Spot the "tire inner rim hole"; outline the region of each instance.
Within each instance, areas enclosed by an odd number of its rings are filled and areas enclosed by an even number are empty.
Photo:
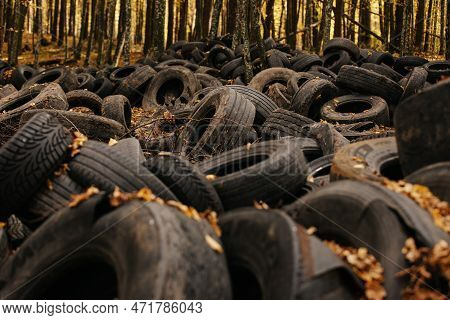
[[[173,104],[176,99],[180,97],[184,90],[184,86],[183,81],[179,80],[181,79],[174,78],[163,83],[161,87],[158,90],[156,96],[157,103],[161,105],[169,105]]]
[[[380,174],[385,177],[391,180],[397,181],[403,179],[404,177],[401,168],[400,163],[398,158],[393,158],[383,163],[380,168]]]
[[[113,299],[118,297],[118,287],[117,276],[114,268],[103,259],[99,257],[90,255],[91,256],[79,256],[73,259],[68,260],[41,277],[30,292],[28,292],[27,299],[38,299],[53,300],[57,299],[70,300],[87,300],[91,299],[98,300],[106,300]]]
[[[450,65],[448,64],[443,64],[435,63],[437,64],[432,64],[427,67],[431,70],[446,70],[450,69]]]
[[[259,300],[263,298],[262,291],[261,287],[256,277],[251,271],[246,268],[239,265],[229,265],[230,274],[232,286],[233,296],[234,299],[243,300]]]
[[[326,59],[324,63],[324,67],[329,67],[334,65],[340,58],[340,54],[338,53],[336,53],[332,55],[327,59]]]
[[[335,109],[336,112],[343,113],[361,113],[367,110],[371,109],[371,105],[369,102],[363,101],[348,101],[350,102],[345,102],[337,105]]]
[[[125,67],[117,71],[117,73],[115,75],[116,78],[125,78],[130,75],[135,71],[135,68],[133,67]]]
[[[55,81],[56,80],[61,76],[60,72],[50,72],[50,73],[43,75],[43,77],[39,79],[36,83],[38,84],[42,84]]]

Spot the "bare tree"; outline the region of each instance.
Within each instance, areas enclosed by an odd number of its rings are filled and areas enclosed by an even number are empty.
[[[101,65],[103,57],[103,50],[104,34],[104,30],[102,27],[104,24],[105,3],[105,0],[98,0],[98,20],[97,24],[99,33],[98,35],[97,42],[97,65]]]
[[[112,58],[112,54],[114,43],[114,31],[116,11],[117,0],[109,0],[108,5],[108,13],[109,11],[108,20],[108,35],[109,35],[107,52],[106,55],[106,59],[109,64],[113,63]]]
[[[12,38],[11,47],[9,48],[9,52],[8,63],[15,66],[18,62],[18,57],[21,50],[21,42],[26,14],[28,9],[28,1],[16,1],[14,8],[14,31]]]
[[[223,0],[215,0],[214,5],[212,16],[212,21],[210,30],[209,35],[209,39],[213,39],[217,37],[219,21],[220,17],[221,9],[222,11]]]
[[[58,41],[58,46],[62,46],[64,41],[65,33],[66,20],[67,8],[67,4],[66,0],[60,0],[61,7],[60,12],[59,26]]]

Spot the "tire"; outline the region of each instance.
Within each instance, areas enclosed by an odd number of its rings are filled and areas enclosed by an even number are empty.
[[[219,254],[211,249],[205,241],[205,233],[220,243],[209,224],[204,221],[198,222],[187,217],[174,208],[154,203],[146,203],[131,201],[116,209],[107,211],[107,200],[97,196],[82,203],[77,207],[65,209],[54,215],[31,236],[23,245],[24,250],[20,250],[1,270],[0,281],[7,283],[0,294],[3,299],[83,299],[231,299],[231,291],[224,254]],[[66,232],[71,228],[75,232]]]
[[[356,142],[346,146],[336,153],[331,170],[330,177],[332,181],[343,179],[348,179],[364,181],[376,181],[381,182],[386,178],[394,180],[398,180],[403,178],[402,172],[398,162],[397,146],[394,137],[389,137]]]
[[[66,151],[71,141],[70,137],[58,121],[53,117],[46,113],[39,113],[30,119],[0,150],[0,219],[3,220],[11,214],[18,214],[20,211],[54,171],[59,166],[66,156]]]
[[[152,154],[156,155],[160,152],[176,152],[178,136],[174,132],[165,136],[161,136],[157,138],[146,140],[140,140],[141,147],[146,154]]]
[[[373,71],[386,77],[396,82],[399,82],[403,77],[404,76],[400,74],[394,70],[390,67],[384,64],[364,63],[361,66],[361,68]]]
[[[102,103],[102,116],[112,120],[114,120],[121,124],[125,129],[129,129],[131,126],[131,119],[132,115],[131,106],[129,100],[125,96],[121,95],[113,95],[105,98]]]
[[[178,198],[182,203],[193,207],[199,211],[213,210],[219,214],[222,214],[224,210],[220,199],[214,188],[201,171],[197,167],[186,160],[173,154],[168,153],[164,153],[148,159],[144,164],[147,169],[158,177]]]
[[[279,205],[280,202],[293,200],[292,195],[304,184],[306,177],[306,162],[300,146],[294,138],[289,140],[269,141],[234,149],[199,163],[200,170],[206,174],[214,174],[217,178],[212,183],[223,203],[225,210],[246,206],[252,206],[255,201],[263,201],[271,206]]]
[[[104,98],[109,95],[111,95],[114,89],[114,87],[110,80],[105,77],[100,77],[94,80],[93,87],[92,92],[93,92],[103,99]]]
[[[226,47],[220,45],[216,45],[209,51],[207,59],[209,65],[214,68],[219,69],[225,64],[235,58],[234,52],[230,49]]]
[[[180,135],[178,149],[182,154],[190,159],[195,159],[213,155],[240,146],[240,140],[244,132],[247,132],[253,126],[255,115],[255,108],[253,104],[242,95],[234,90],[227,87],[221,87],[212,91],[203,99]]]
[[[435,61],[427,63],[423,65],[424,69],[428,72],[428,80],[432,83],[434,83],[440,80],[448,78],[450,75],[450,61],[448,60],[446,61]]]
[[[377,124],[386,126],[389,125],[389,109],[385,100],[379,97],[374,96],[354,95],[348,95],[335,98],[329,101],[322,106],[320,112],[321,118],[326,121],[332,123],[353,123],[365,121],[371,121]]]
[[[402,56],[404,57],[400,57],[395,60],[394,69],[396,71],[403,75],[405,75],[409,73],[414,67],[418,67],[422,66],[427,63],[428,63],[428,60],[424,58],[416,56]]]
[[[334,84],[329,81],[321,79],[312,79],[305,82],[299,89],[292,98],[292,108],[299,114],[314,120],[319,120],[320,114],[320,109],[324,103],[334,98],[337,94],[337,88]]]
[[[74,90],[66,93],[67,101],[69,106],[68,110],[79,107],[84,107],[89,109],[96,115],[101,115],[102,109],[102,100],[99,96],[92,92],[85,90]]]
[[[352,66],[343,66],[339,73],[336,81],[337,85],[361,93],[372,95],[379,96],[386,100],[389,103],[397,103],[403,94],[403,88],[395,82],[388,78],[375,72],[361,68]]]
[[[407,78],[407,79],[406,83],[404,87],[404,92],[401,98],[401,100],[405,99],[415,94],[420,90],[424,88],[425,83],[427,79],[428,74],[426,70],[424,68],[420,67],[415,67],[411,72]]]
[[[266,60],[269,68],[279,67],[283,67],[288,68],[291,66],[290,62],[285,53],[275,49],[271,49],[271,50],[266,51]]]
[[[221,76],[225,79],[232,79],[232,74],[234,70],[240,66],[242,66],[244,62],[242,57],[239,57],[223,65],[221,69],[220,70]]]
[[[296,137],[300,137],[304,136],[302,129],[303,126],[314,123],[314,121],[308,118],[294,112],[279,108],[274,110],[264,123],[262,126],[263,137],[264,135],[266,139],[272,136],[273,138],[273,133],[276,133],[276,137],[291,136]]]
[[[317,185],[317,187],[321,187],[330,183],[330,178],[329,174],[331,169],[332,163],[333,157],[334,159],[334,154],[330,154],[316,159],[308,163],[308,169],[307,174],[309,182]]]
[[[196,74],[204,74],[209,75],[217,79],[222,77],[221,76],[220,70],[213,68],[202,66],[195,71]]]
[[[114,83],[119,83],[135,72],[140,66],[141,65],[135,64],[131,64],[120,68],[118,68],[112,72],[109,76],[109,80],[113,82]]]
[[[370,54],[368,54],[367,61],[369,63],[380,64],[378,65],[384,64],[389,66],[393,66],[396,60],[393,56],[393,55],[388,52],[384,52],[370,51]]]
[[[297,72],[305,72],[309,70],[312,66],[322,66],[323,63],[319,56],[315,54],[305,54],[303,53],[291,59],[292,70],[296,71]]]
[[[309,74],[313,75],[314,77],[330,81],[331,82],[334,84],[336,81],[337,75],[333,72],[326,68],[321,66],[313,66],[306,72]]]
[[[68,92],[77,89],[79,85],[76,74],[70,68],[64,67],[57,67],[55,68],[48,69],[34,76],[23,84],[22,88],[29,88],[36,84],[42,84],[52,82],[60,85],[64,92]]]
[[[68,205],[72,199],[71,195],[83,193],[83,188],[77,184],[66,174],[62,174],[59,176],[55,176],[49,179],[51,182],[51,189],[46,185],[41,186],[40,190],[34,195],[27,209],[29,215],[28,215],[22,219],[27,225],[37,225],[46,220],[46,219],[60,210],[68,206]]]
[[[152,79],[144,95],[142,106],[145,110],[154,110],[155,107],[160,108],[167,108],[171,110],[179,108],[179,105],[183,105],[187,104],[196,92],[202,88],[199,82],[191,71],[183,67],[170,67],[159,72]]]
[[[195,76],[198,81],[203,89],[205,88],[212,87],[214,88],[219,87],[224,85],[216,78],[208,74],[200,73],[195,73]]]
[[[0,228],[0,268],[6,260],[7,260],[10,255],[9,243],[6,232],[6,229],[2,228]]]
[[[380,127],[371,121],[363,121],[350,124],[336,125],[336,129],[346,138],[352,142],[361,141],[378,138],[395,136],[395,131],[389,128]]]
[[[448,186],[448,182],[450,178],[450,162],[441,162],[424,167],[412,173],[405,178],[406,181],[410,183],[423,185],[429,188],[433,194],[437,196],[441,200],[450,203],[450,189]]]
[[[448,101],[450,101],[450,80],[444,80],[404,100],[396,107],[394,115],[394,123],[396,130],[396,137],[400,162],[405,176],[423,167],[439,162],[450,161],[450,146],[448,143],[448,125],[450,122],[450,114],[448,111]]]
[[[100,189],[109,192],[113,192],[115,187],[119,187],[121,191],[128,192],[132,192],[147,187],[157,196],[167,200],[177,200],[176,196],[155,176],[140,164],[123,155],[118,151],[105,144],[94,141],[87,141],[83,146],[78,154],[70,161],[69,166],[70,170],[69,174],[72,179],[83,187],[88,187],[94,185]]]
[[[332,52],[343,51],[345,51],[352,57],[353,61],[358,61],[360,57],[360,50],[356,45],[355,43],[348,39],[344,38],[335,38],[333,39],[332,39],[326,43],[323,52],[324,56]]]
[[[298,72],[289,79],[287,83],[287,93],[291,96],[293,96],[304,83],[308,80],[315,78],[315,76],[309,73],[305,72]]]
[[[338,50],[340,51],[335,51],[328,53],[322,58],[323,62],[323,67],[324,67],[330,70],[335,73],[338,73],[341,67],[345,65],[350,65],[351,63],[351,58],[348,52],[343,50]]]
[[[440,240],[439,236],[448,237],[437,229],[429,215],[406,196],[400,195],[378,185],[352,181],[342,181],[324,187],[283,208],[296,222],[307,228],[314,226],[318,230],[317,235],[320,239],[334,240],[343,245],[350,246],[355,248],[364,247],[375,256],[384,269],[384,286],[387,292],[387,299],[400,299],[402,295],[402,290],[409,282],[403,277],[398,277],[397,273],[407,267],[407,262],[402,253],[402,249],[408,237],[413,236],[419,242],[426,246],[432,246]]]
[[[322,155],[327,155],[334,154],[340,150],[340,149],[349,144],[349,141],[341,134],[330,124],[321,122],[322,123],[317,123],[305,125],[303,129],[302,129],[304,137],[315,139],[320,146],[320,148],[322,151]]]
[[[33,68],[26,65],[21,65],[14,69],[11,76],[11,83],[17,90],[21,89],[23,84],[30,79],[36,74],[36,70]]]
[[[274,101],[278,108],[289,109],[291,109],[291,96],[288,95],[286,86],[280,83],[275,83],[268,86],[267,91],[265,91],[265,95],[266,95],[273,101]]]
[[[0,89],[0,99],[2,99],[8,97],[8,96],[18,92],[16,88],[11,84],[7,84],[9,85],[2,86]]]
[[[87,73],[81,73],[77,75],[78,84],[79,82],[78,90],[82,90],[85,89],[91,91],[93,91],[95,79],[91,74]]]
[[[46,86],[41,85],[37,85],[27,89],[23,89],[14,94],[9,95],[0,101],[0,140],[5,141],[15,133],[19,126],[20,118],[25,111],[33,109],[60,110],[67,110],[68,106],[65,94],[59,85],[55,83],[53,83]]]
[[[125,129],[119,122],[99,116],[69,111],[46,110],[44,111],[57,118],[62,125],[71,131],[78,131],[85,135],[90,139],[93,139],[101,141],[108,142],[111,138],[118,139],[125,134]],[[20,119],[20,126],[27,121],[37,113],[43,112],[43,110],[30,110],[23,113]]]
[[[117,143],[112,146],[112,149],[116,150],[116,151],[121,153],[121,154],[126,156],[132,160],[140,164],[142,164],[146,161],[145,155],[141,147],[140,142],[139,140],[133,137],[119,140]]]
[[[128,98],[128,99],[132,105],[137,105],[141,100],[147,87],[151,80],[157,73],[151,67],[147,66],[140,66],[132,73],[127,77],[121,80],[118,86],[115,90],[114,94],[118,95],[122,95]]]

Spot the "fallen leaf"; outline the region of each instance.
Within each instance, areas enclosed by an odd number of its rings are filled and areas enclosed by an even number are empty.
[[[53,190],[53,182],[49,179],[47,179],[47,187],[49,190]]]
[[[1,222],[0,223],[0,229],[5,228],[6,224],[7,223]]]
[[[217,177],[218,176],[211,174],[209,174],[205,176],[208,181],[214,181]]]
[[[82,134],[78,131],[74,131],[76,132],[73,132],[73,140],[71,145],[69,145],[69,149],[71,152],[71,157],[73,157],[80,152],[79,150],[88,139],[87,138],[87,137]]]
[[[109,146],[113,146],[118,143],[118,141],[112,138],[111,137],[108,143]]]
[[[267,210],[271,208],[264,202],[260,200],[261,201],[254,201],[254,208],[255,208],[259,210]]]
[[[72,208],[77,206],[82,202],[87,200],[96,194],[97,194],[101,191],[99,189],[93,186],[92,186],[88,188],[84,193],[71,195],[72,200],[69,202],[68,206]]]
[[[206,234],[205,235],[205,240],[208,246],[215,251],[222,254],[224,252],[222,246],[213,238],[210,235]]]
[[[316,233],[317,232],[317,228],[313,226],[309,227],[306,231],[306,232],[308,235],[312,235]]]

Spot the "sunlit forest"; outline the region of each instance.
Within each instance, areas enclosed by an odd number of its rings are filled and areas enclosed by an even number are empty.
[[[402,55],[409,54],[421,54],[427,56],[450,55],[449,32],[450,0],[337,0],[333,1],[315,0],[96,0],[0,0],[0,38],[1,56],[11,64],[29,63],[38,64],[57,59],[62,61],[77,60],[86,65],[118,64],[122,60],[126,62],[142,56],[159,57],[169,45],[181,40],[212,40],[220,36],[231,35],[235,46],[248,40],[250,44],[269,38],[287,44],[290,48],[319,53],[327,41],[334,37],[343,37],[353,40],[362,48],[385,50]]]

